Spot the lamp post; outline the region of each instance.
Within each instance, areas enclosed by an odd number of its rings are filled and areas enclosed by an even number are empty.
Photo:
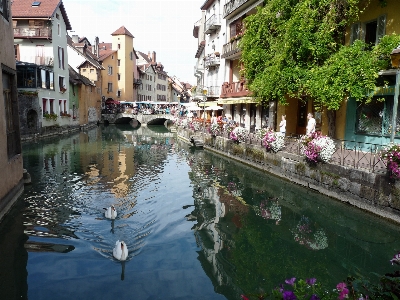
[[[395,132],[397,127],[397,115],[398,103],[399,93],[400,75],[399,71],[400,59],[400,49],[399,47],[395,49],[390,53],[392,66],[396,68],[396,72],[395,91],[393,108],[392,119],[392,127],[390,141],[392,143],[394,143]]]

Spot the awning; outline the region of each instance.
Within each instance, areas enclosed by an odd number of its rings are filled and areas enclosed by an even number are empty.
[[[218,104],[217,101],[207,101],[205,102],[200,102],[199,101],[198,106],[202,107],[205,106],[205,107],[212,106],[216,106]]]
[[[243,104],[250,103],[257,103],[257,102],[254,98],[250,97],[241,97],[237,98],[219,98],[217,101],[218,104],[240,104],[245,103]]]

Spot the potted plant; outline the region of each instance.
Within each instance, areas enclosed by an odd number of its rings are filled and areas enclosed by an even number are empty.
[[[400,169],[399,165],[400,161],[400,145],[391,143],[381,149],[380,156],[380,157],[387,162],[387,170],[389,177],[393,179],[397,179],[400,178]]]
[[[319,161],[325,162],[329,162],[336,149],[335,145],[332,139],[326,136],[324,136],[319,132],[315,132],[308,135],[303,135],[299,141],[301,153],[306,156],[306,160],[311,163],[316,163]]]

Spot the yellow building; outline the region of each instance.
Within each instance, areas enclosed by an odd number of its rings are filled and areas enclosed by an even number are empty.
[[[112,43],[99,43],[99,60],[104,68],[102,71],[102,79],[101,92],[105,100],[110,99],[118,101],[136,101],[135,84],[135,79],[138,79],[136,64],[136,54],[133,45],[133,40],[134,36],[123,26],[111,34],[112,36]]]

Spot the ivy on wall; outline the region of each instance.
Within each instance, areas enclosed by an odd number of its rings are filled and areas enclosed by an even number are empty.
[[[359,7],[368,8],[371,0],[270,0],[255,14],[245,18],[245,26],[246,30],[240,42],[244,67],[243,74],[248,81],[248,86],[257,100],[261,103],[271,100],[277,100],[282,104],[286,103],[286,95],[297,98],[306,95],[313,98],[316,105],[323,106],[331,110],[338,110],[341,103],[349,94],[359,101],[368,102],[372,96],[366,97],[366,91],[374,89],[379,70],[390,68],[390,52],[400,44],[400,35],[394,35],[384,36],[378,45],[368,45],[361,41],[357,41],[350,46],[344,46],[344,40],[347,26],[357,20],[361,11]],[[385,6],[387,1],[381,0],[380,5]]]

